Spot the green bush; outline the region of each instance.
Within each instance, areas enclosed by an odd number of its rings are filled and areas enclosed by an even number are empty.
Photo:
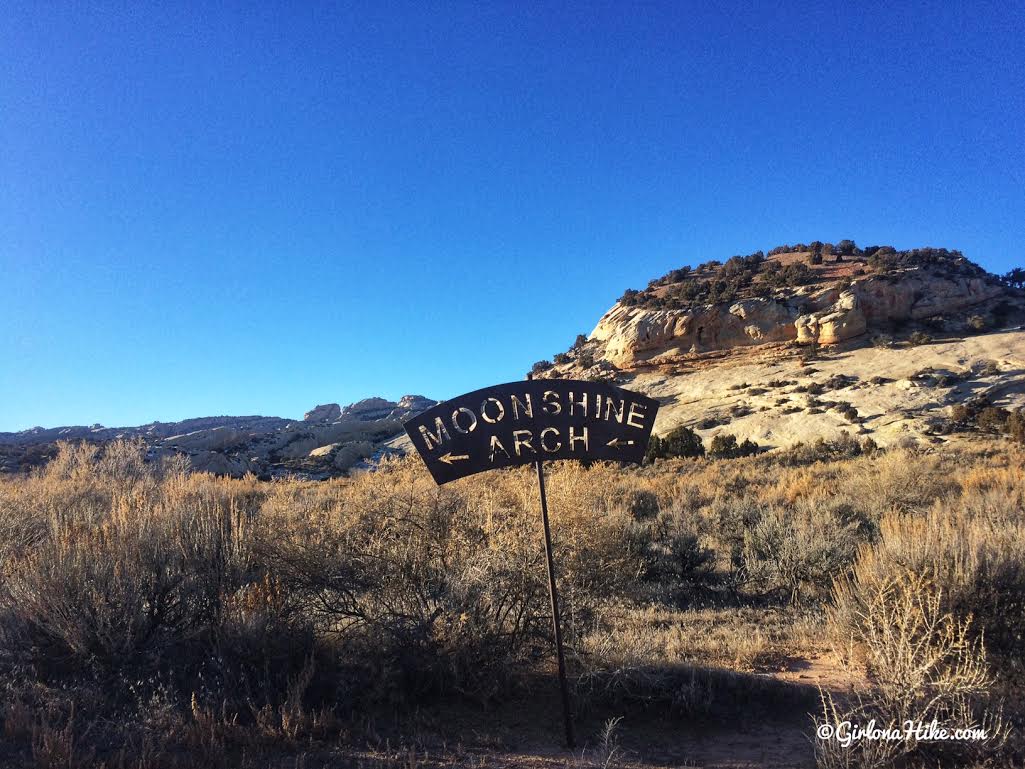
[[[953,431],[961,431],[975,428],[981,431],[994,434],[1005,434],[1014,442],[1025,443],[1025,409],[1021,408],[1013,411],[993,406],[984,398],[976,398],[951,407],[949,429]]]
[[[660,458],[692,458],[704,456],[706,451],[699,435],[692,429],[682,424],[662,438],[656,435],[651,436],[645,457],[648,462]]]
[[[838,242],[835,247],[836,253],[843,256],[848,256],[855,255],[858,251],[856,244],[853,240],[845,239]]]
[[[758,453],[759,446],[748,438],[739,444],[735,435],[721,433],[713,437],[708,454],[714,458],[734,458],[746,456]]]
[[[654,492],[647,490],[635,490],[629,496],[627,500],[627,507],[632,517],[636,519],[642,519],[651,518],[659,514],[660,508],[658,497]]]
[[[678,602],[683,602],[696,588],[709,586],[716,576],[714,571],[716,554],[714,550],[703,545],[699,534],[686,519],[670,515],[661,515],[648,525],[644,531],[638,533],[643,561],[642,579],[665,590]]]
[[[1000,433],[1004,431],[1008,421],[1009,415],[1007,411],[997,407],[990,406],[984,408],[979,411],[975,418],[976,424],[980,430],[993,433]]]
[[[775,457],[784,465],[802,465],[822,461],[831,461],[873,453],[878,450],[878,444],[870,437],[866,437],[861,441],[844,431],[834,440],[828,441],[821,437],[809,444],[801,442],[795,444],[783,451],[776,453]]]
[[[759,575],[766,581],[766,589],[784,591],[792,605],[798,603],[808,592],[827,590],[832,579],[849,568],[854,560],[859,542],[857,524],[840,520],[834,515],[815,509],[790,510],[775,508],[767,511],[754,526],[746,532],[744,554],[749,573]]]
[[[1012,287],[1021,288],[1025,287],[1025,269],[1020,267],[1016,267],[1007,272],[1003,277],[1003,280]]]

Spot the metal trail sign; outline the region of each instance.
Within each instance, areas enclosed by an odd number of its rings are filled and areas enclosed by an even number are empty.
[[[463,395],[437,405],[406,422],[404,428],[438,485],[479,472],[550,459],[603,460],[639,463],[643,458],[658,407],[656,400],[604,383],[573,380],[528,380],[489,387]]]
[[[530,380],[503,384],[467,393],[437,405],[407,421],[403,427],[438,485],[481,472],[514,465],[534,464],[537,472],[553,623],[567,747],[575,747],[562,635],[558,595],[543,470],[544,459],[606,460],[640,463],[643,459],[658,408],[658,401],[605,383],[574,380]]]

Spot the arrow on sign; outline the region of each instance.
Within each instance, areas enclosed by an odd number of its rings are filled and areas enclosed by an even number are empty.
[[[617,437],[607,443],[607,446],[617,448],[623,445],[633,445],[635,441],[631,440],[623,440]]]
[[[450,465],[454,462],[469,459],[469,455],[454,455],[450,452],[447,453],[439,457],[439,461],[443,462]]]

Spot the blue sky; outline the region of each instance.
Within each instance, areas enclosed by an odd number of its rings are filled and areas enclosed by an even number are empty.
[[[623,292],[675,267],[798,241],[854,239],[861,245],[951,246],[996,272],[1025,262],[1025,10],[1021,3],[469,3],[238,4],[230,3],[14,3],[0,7],[0,430],[97,422],[115,426],[206,415],[260,413],[294,417],[318,403],[417,393],[440,398],[521,376],[532,362],[564,349]]]

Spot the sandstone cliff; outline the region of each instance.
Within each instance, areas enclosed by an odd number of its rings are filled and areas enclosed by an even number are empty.
[[[647,364],[662,364],[690,355],[774,342],[833,345],[865,334],[871,330],[888,330],[899,324],[958,313],[1006,296],[1009,290],[995,278],[977,269],[945,270],[934,264],[907,267],[878,274],[855,274],[863,269],[857,259],[848,259],[841,270],[824,268],[822,277],[805,285],[779,288],[767,296],[750,296],[734,301],[667,307],[662,302],[640,305],[617,302],[599,321],[588,338],[597,344],[596,354],[621,369]],[[783,254],[792,262],[804,254]]]

